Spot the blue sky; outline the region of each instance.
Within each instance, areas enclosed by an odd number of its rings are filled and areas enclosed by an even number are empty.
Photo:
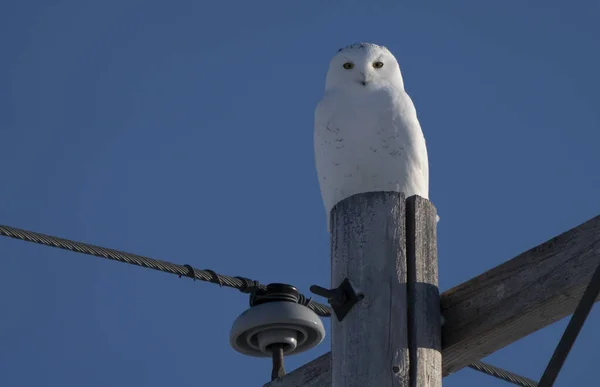
[[[0,6],[0,160],[3,169],[0,223],[262,281],[292,283],[305,293],[312,284],[329,285],[328,235],[312,157],[313,110],[322,93],[329,59],[341,47],[358,40],[387,45],[399,60],[408,93],[413,98],[428,144],[431,174],[431,199],[439,210],[439,261],[442,292],[600,213],[600,124],[598,3],[593,1],[497,2],[468,1],[411,5],[396,1],[220,1],[26,1],[4,0]],[[237,355],[228,345],[228,332],[235,318],[247,307],[247,298],[239,292],[131,266],[11,240],[0,239],[0,383],[4,386],[172,386],[263,385],[270,377],[270,361]],[[486,361],[538,379],[567,323],[565,319],[490,356]],[[595,306],[559,378],[557,385],[589,385],[595,380],[600,348],[600,309]],[[504,382],[465,369],[443,380],[445,386],[506,386]],[[289,371],[328,351],[328,339],[316,349],[285,360]]]

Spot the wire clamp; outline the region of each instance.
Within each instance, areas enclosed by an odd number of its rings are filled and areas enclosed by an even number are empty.
[[[184,264],[186,265],[182,265],[189,271],[184,275],[186,276],[193,279],[195,281],[196,279],[195,274],[195,270],[191,265],[187,264]],[[181,278],[181,275],[179,275],[179,278]]]
[[[208,269],[204,269],[205,272],[209,273],[212,277],[209,282],[217,284],[221,287],[223,287],[223,283],[221,278],[215,271]]]
[[[326,298],[331,306],[339,322],[341,322],[349,312],[355,304],[364,299],[364,294],[356,292],[347,277],[337,288],[329,289],[324,288],[317,285],[313,285],[310,287],[310,291],[315,294]]]

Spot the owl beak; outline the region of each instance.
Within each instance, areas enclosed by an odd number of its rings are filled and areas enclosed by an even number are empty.
[[[358,82],[363,86],[365,86],[369,83],[369,79],[367,77],[365,73],[361,73],[361,80]]]

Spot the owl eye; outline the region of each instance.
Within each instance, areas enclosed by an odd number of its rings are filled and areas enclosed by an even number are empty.
[[[354,66],[355,65],[351,62],[347,62],[343,64],[343,68],[348,70],[353,68]]]
[[[382,63],[384,62],[377,61],[373,63],[373,67],[377,69],[382,68],[384,64]]]

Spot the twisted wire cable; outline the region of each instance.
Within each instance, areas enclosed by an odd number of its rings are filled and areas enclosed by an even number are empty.
[[[213,283],[237,289],[244,293],[251,293],[256,289],[266,290],[266,286],[261,284],[257,281],[242,277],[234,277],[218,274],[211,270],[202,270],[196,269],[189,265],[180,265],[165,261],[150,258],[138,255],[56,237],[2,225],[0,225],[0,235],[11,238],[57,248],[117,261],[169,273]],[[331,307],[315,302],[301,294],[299,302],[309,308],[322,317],[327,317],[331,315]]]
[[[500,368],[478,361],[476,361],[468,365],[468,367],[491,376],[492,376],[510,383],[524,387],[538,387],[538,383],[528,378],[521,376]]]

